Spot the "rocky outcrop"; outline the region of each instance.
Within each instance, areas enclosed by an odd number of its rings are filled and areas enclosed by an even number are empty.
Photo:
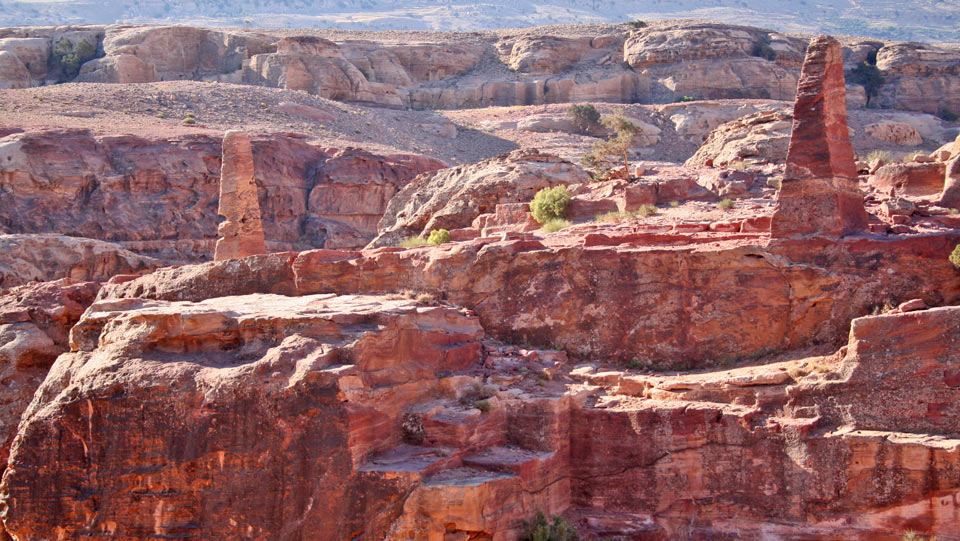
[[[327,98],[342,101],[363,102],[393,107],[402,107],[404,103],[393,86],[381,83],[370,82],[360,70],[343,56],[338,45],[328,40],[315,37],[293,37],[284,39],[277,43],[277,52],[254,55],[244,64],[243,79],[245,83],[278,87],[290,90],[301,90]]]
[[[217,228],[216,215],[222,139],[205,135],[159,138],[128,135],[96,136],[81,130],[24,131],[0,138],[0,229],[12,233],[60,233],[115,242],[136,252],[158,257],[172,263],[212,257]],[[272,251],[324,247],[329,236],[332,247],[360,248],[376,235],[376,223],[386,206],[386,199],[418,174],[445,166],[441,161],[417,155],[383,156],[362,152],[309,145],[302,137],[290,135],[261,135],[252,137],[255,176],[267,244]],[[350,183],[352,192],[366,208],[335,208],[343,190],[316,188],[325,184]]]
[[[952,159],[946,163],[945,172],[945,177],[942,191],[939,197],[939,205],[948,208],[956,208],[960,209],[960,156]]]
[[[857,182],[857,173],[847,125],[843,67],[840,43],[828,36],[819,36],[810,43],[803,66],[794,111],[794,121],[787,158],[786,168],[771,225],[771,234],[776,237],[810,234],[843,235],[864,232],[867,228],[867,217]]]
[[[566,516],[583,535],[667,537],[777,535],[799,539],[830,535],[864,538],[898,535],[908,529],[930,535],[952,533],[958,511],[953,503],[960,486],[953,467],[960,455],[953,404],[957,403],[956,354],[938,338],[958,325],[958,307],[854,319],[847,346],[838,354],[707,373],[650,376],[596,365],[569,366],[564,352],[503,346],[487,341],[476,316],[447,306],[429,306],[397,296],[245,295],[184,302],[114,297],[131,281],[101,295],[71,332],[71,352],[60,356],[23,417],[3,481],[6,528],[18,538],[46,538],[59,531],[69,536],[195,535],[229,540],[281,533],[332,540],[348,536],[409,539],[514,537],[537,510]],[[753,275],[767,262],[723,285],[690,277],[696,289],[712,295],[701,315],[718,306],[716,293]],[[379,270],[353,260],[352,279],[381,274],[376,287],[390,287]],[[300,256],[337,265],[345,255],[322,251]],[[840,241],[881,270],[890,268],[845,239]],[[203,265],[209,269],[278,257],[273,255]],[[813,258],[840,261],[822,249],[808,246]],[[584,264],[583,258],[553,274],[565,276]],[[625,266],[607,260],[605,280]],[[432,260],[433,270],[451,263],[449,255]],[[301,278],[313,279],[306,267],[295,264]],[[155,279],[165,284],[182,267]],[[850,291],[834,282],[831,292]],[[83,494],[96,494],[96,507]]]
[[[793,126],[793,114],[785,110],[755,113],[724,124],[712,131],[702,146],[684,163],[689,167],[701,167],[707,165],[723,166],[736,162],[763,163],[782,163],[786,158]]]
[[[36,281],[43,282],[67,278],[78,280],[105,281],[118,274],[142,274],[162,265],[160,260],[134,253],[117,244],[92,239],[72,237],[54,234],[12,234],[0,236],[0,253],[4,254],[0,262],[0,290]]]
[[[0,89],[10,89],[29,88],[31,85],[30,73],[25,66],[14,53],[7,51],[0,51]]]
[[[955,48],[940,47],[917,43],[898,43],[888,45],[880,49],[877,54],[877,67],[885,79],[875,99],[878,105],[884,107],[938,114],[947,110],[956,115],[960,110],[960,51]]]
[[[884,165],[877,169],[875,173],[869,177],[869,183],[882,191],[887,192],[895,191],[897,195],[918,197],[935,195],[943,191],[946,168],[946,164],[938,162],[930,163],[895,163]]]
[[[275,535],[324,539],[384,537],[400,513],[409,491],[445,464],[458,464],[462,455],[426,448],[412,458],[424,467],[391,474],[390,461],[375,460],[382,453],[404,448],[403,417],[414,404],[445,397],[468,417],[490,418],[456,402],[477,379],[460,375],[481,361],[483,332],[476,319],[451,308],[419,305],[416,301],[361,297],[251,295],[193,303],[105,300],[93,305],[71,333],[71,352],[60,357],[26,414],[4,480],[7,530],[19,539],[96,535],[135,537],[187,534],[222,540]],[[97,495],[95,508],[74,490]],[[47,487],[45,498],[31,488],[37,482]]]
[[[0,292],[0,377],[5,382],[0,395],[0,459],[5,466],[8,452],[20,418],[57,356],[69,350],[68,333],[94,299],[100,285],[66,278],[57,281],[33,284],[6,289]]]
[[[266,253],[264,234],[259,204],[258,191],[254,178],[254,162],[248,133],[238,131],[227,131],[224,137],[222,149],[223,155],[222,159],[218,213],[223,218],[218,227],[218,238],[215,248],[214,261],[229,259],[239,258]]]
[[[406,237],[425,235],[435,229],[455,229],[469,227],[475,218],[481,214],[493,212],[498,204],[529,202],[539,189],[562,185],[587,182],[590,178],[583,169],[569,162],[534,150],[520,150],[472,165],[445,169],[417,177],[390,201],[379,225],[379,235],[370,243],[370,247],[395,246]]]
[[[218,31],[209,29],[180,26],[118,28],[107,33],[103,41],[104,57],[84,65],[77,80],[87,82],[120,83],[124,82],[135,83],[187,79],[199,79],[240,70],[244,60],[251,55],[269,51],[275,47],[268,38],[247,33]]]
[[[51,44],[49,40],[42,38],[6,38],[0,40],[0,50],[13,54],[22,65],[27,74],[26,85],[22,87],[9,85],[8,88],[21,88],[29,86],[35,86],[47,78],[48,60],[51,55]],[[23,76],[16,72],[0,73],[0,84],[8,78],[12,82]],[[13,63],[8,56],[7,63]]]

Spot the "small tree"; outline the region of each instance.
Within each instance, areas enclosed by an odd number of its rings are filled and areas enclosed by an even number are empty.
[[[78,74],[82,64],[92,59],[96,56],[96,48],[86,40],[81,40],[75,47],[72,42],[66,39],[61,39],[55,46],[53,54],[55,61],[59,64],[66,79],[73,79]]]
[[[876,65],[868,62],[863,62],[855,67],[851,72],[850,81],[863,86],[867,97],[866,105],[869,107],[870,99],[878,94],[880,88],[885,82],[883,77]]]
[[[625,169],[629,171],[629,161],[628,152],[632,148],[635,136],[642,133],[639,127],[625,118],[620,114],[604,116],[601,120],[602,125],[614,131],[615,136],[609,139],[595,143],[593,151],[582,158],[580,163],[591,168],[603,167],[606,163],[615,163],[622,159],[622,163]]]
[[[592,104],[573,104],[567,110],[567,116],[574,124],[577,129],[580,133],[590,133],[595,131],[601,127],[600,123],[601,115]]]
[[[560,185],[553,188],[544,188],[537,192],[530,204],[530,209],[533,217],[538,223],[543,224],[553,219],[561,219],[565,217],[566,213],[566,209],[572,198],[565,186]]]

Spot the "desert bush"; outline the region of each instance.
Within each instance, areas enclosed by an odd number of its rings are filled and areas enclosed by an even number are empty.
[[[544,188],[537,192],[530,204],[530,209],[533,217],[538,223],[543,224],[552,219],[561,218],[565,218],[566,214],[566,209],[572,199],[565,186],[557,186],[552,188]]]
[[[76,77],[82,64],[92,59],[96,56],[96,48],[86,40],[80,41],[75,47],[71,41],[62,38],[55,46],[53,56],[55,63],[60,67],[63,74],[66,79],[72,79]]]
[[[719,208],[724,211],[729,211],[735,207],[734,201],[728,198],[725,198],[719,202],[718,205]]]
[[[559,231],[568,227],[572,225],[570,221],[560,218],[554,218],[549,220],[542,225],[541,230],[545,233],[551,233]]]
[[[427,240],[417,236],[411,236],[406,238],[400,242],[399,247],[408,248],[424,246],[428,244]]]
[[[584,133],[590,133],[598,130],[601,126],[600,122],[601,116],[599,112],[592,104],[572,104],[567,110],[567,117],[572,121],[579,132]]]
[[[882,74],[875,64],[864,62],[855,67],[850,73],[850,82],[862,85],[865,90],[867,98],[866,105],[869,106],[871,98],[877,95],[884,82]]]
[[[955,268],[960,269],[960,244],[958,244],[953,251],[949,257],[950,262],[952,263]]]
[[[880,160],[885,163],[889,163],[891,158],[891,154],[889,151],[881,150],[873,150],[866,155],[865,160],[868,164],[876,160]]]
[[[644,21],[640,20],[636,19],[638,20],[634,20],[629,24],[635,29],[639,29],[646,28],[648,25]]]
[[[193,125],[197,124],[197,120],[193,117],[188,117],[184,118],[182,122],[189,125]]]
[[[675,101],[680,103],[697,101],[695,100],[697,99],[691,96],[684,96],[677,98]]]
[[[427,242],[433,245],[438,245],[450,242],[451,240],[451,235],[449,231],[441,228],[431,231],[428,237]]]
[[[680,205],[679,201],[670,201],[669,204],[670,207],[675,208],[679,206]]]
[[[541,511],[537,511],[535,520],[531,523],[524,521],[519,541],[578,541],[579,537],[571,526],[561,516],[554,516],[550,522]]]
[[[765,35],[754,42],[752,53],[753,56],[763,58],[769,61],[773,61],[776,60],[777,54],[775,50],[771,47],[771,39],[770,35]]]

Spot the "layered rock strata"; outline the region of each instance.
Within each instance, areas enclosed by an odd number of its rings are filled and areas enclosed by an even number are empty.
[[[254,178],[254,161],[248,133],[237,131],[229,131],[224,135],[222,150],[223,154],[219,195],[218,214],[223,218],[218,227],[218,238],[215,249],[214,260],[218,261],[266,253],[266,248],[257,187]]]
[[[212,257],[217,233],[218,181],[221,175],[222,139],[202,134],[163,138],[128,135],[96,136],[85,130],[32,130],[0,137],[0,231],[11,233],[56,233],[114,242],[135,252],[161,258],[170,263],[202,260]],[[252,136],[253,165],[266,241],[271,251],[322,247],[359,249],[376,236],[376,226],[390,197],[418,174],[446,166],[440,161],[420,155],[378,155],[363,150],[327,148],[309,144],[304,138],[285,134]],[[355,205],[342,202],[347,192]]]
[[[858,185],[856,168],[846,120],[845,89],[841,48],[839,42],[827,36],[819,36],[810,42],[801,74],[793,116],[793,125],[785,173],[771,225],[771,234],[775,237],[815,234],[839,236],[865,232],[867,228],[867,217]]]

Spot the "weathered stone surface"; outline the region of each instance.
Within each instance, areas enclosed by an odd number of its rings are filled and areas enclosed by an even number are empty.
[[[876,171],[869,179],[869,183],[884,191],[896,190],[897,194],[909,196],[926,196],[938,194],[943,190],[945,174],[947,167],[942,161],[933,163],[894,163],[881,166]]]
[[[379,226],[379,235],[370,243],[370,247],[394,246],[408,236],[427,234],[432,230],[442,228],[451,230],[470,226],[472,221],[481,214],[493,212],[498,204],[521,202],[529,202],[539,189],[589,181],[589,176],[582,168],[558,157],[533,150],[516,151],[476,164],[445,169],[419,176],[402,189],[389,203]]]
[[[905,146],[916,146],[923,143],[923,138],[914,128],[906,124],[897,122],[881,122],[867,126],[865,129],[871,136],[879,140]]]
[[[5,466],[8,451],[21,416],[58,355],[69,350],[68,337],[69,330],[80,318],[85,309],[92,303],[100,285],[94,283],[63,279],[56,281],[17,287],[0,291],[0,377],[4,383],[0,396],[0,460]]]
[[[248,133],[239,131],[229,131],[224,135],[218,213],[223,219],[219,225],[214,260],[218,261],[244,257],[266,253],[266,249],[257,186],[254,177],[254,161]]]
[[[508,57],[504,60],[510,67],[519,72],[537,75],[542,75],[562,73],[575,64],[591,49],[591,38],[585,38],[575,39],[550,36],[539,37],[521,38],[512,43]]]
[[[953,47],[934,46],[920,43],[894,43],[881,48],[877,55],[877,66],[884,77],[885,83],[879,88],[879,95],[874,99],[877,104],[884,107],[938,114],[942,111],[950,111],[956,114],[960,113],[960,51]]]
[[[129,251],[117,244],[97,240],[52,234],[15,234],[0,236],[0,283],[0,289],[8,288],[34,281],[46,282],[63,278],[71,278],[77,280],[104,281],[117,274],[141,274],[161,266],[161,261]]]
[[[216,212],[223,138],[203,135],[157,138],[128,135],[96,136],[81,130],[32,130],[0,137],[0,226],[12,233],[60,233],[115,242],[131,250],[175,263],[212,258],[217,228]],[[321,227],[317,222],[329,213],[310,210],[337,203],[325,201],[322,189],[310,197],[315,187],[323,183],[349,183],[357,199],[365,200],[384,190],[395,190],[420,173],[443,167],[442,162],[418,155],[382,155],[314,146],[300,137],[280,134],[254,136],[251,141],[265,237],[272,251],[324,247],[330,230],[345,230],[357,238],[351,244],[339,239],[330,246],[359,248],[374,237],[376,220],[368,214],[383,213],[385,206],[363,210],[368,227],[359,231],[350,225],[352,218],[343,217],[344,226]]]
[[[7,51],[0,51],[0,89],[8,89],[29,88],[31,85],[30,73],[22,62],[14,53]]]
[[[119,27],[108,32],[103,42],[104,58],[97,60],[89,67],[85,65],[78,80],[90,82],[119,83],[128,82],[132,83],[186,79],[201,79],[206,76],[226,73],[240,69],[244,59],[251,55],[269,51],[274,46],[260,36],[238,32],[226,32],[210,29],[179,26],[152,26],[148,27]]]
[[[945,178],[942,191],[939,198],[939,205],[948,208],[956,208],[960,209],[960,157],[949,160],[946,164],[945,173]]]
[[[860,233],[867,230],[867,219],[862,197],[857,184],[857,173],[847,126],[843,68],[840,44],[834,38],[819,36],[811,41],[801,74],[794,111],[794,120],[785,173],[771,225],[771,232],[774,237],[781,237],[810,234],[841,235]]]
[[[7,51],[13,53],[17,57],[27,70],[31,81],[43,81],[47,75],[48,60],[51,52],[51,44],[49,40],[42,38],[8,38],[0,40],[0,51]],[[0,82],[5,79],[5,75],[0,75]]]
[[[360,467],[367,459],[402,443],[401,414],[414,403],[446,394],[455,400],[457,389],[475,379],[437,378],[438,371],[460,372],[480,362],[482,330],[476,320],[450,308],[417,306],[416,301],[358,297],[251,295],[194,303],[151,301],[101,301],[93,305],[71,333],[71,353],[61,356],[26,414],[5,478],[8,531],[21,540],[105,534],[133,537],[186,534],[221,539],[282,535],[333,540],[364,532],[362,537],[382,537],[399,512],[405,495],[423,475],[389,477]],[[96,508],[73,489],[98,494]],[[42,497],[32,486],[47,486]]]
[[[702,146],[684,164],[690,167],[701,167],[710,163],[718,167],[739,161],[747,161],[755,163],[782,163],[786,158],[791,136],[793,114],[784,110],[754,113],[721,125],[711,132]]]

